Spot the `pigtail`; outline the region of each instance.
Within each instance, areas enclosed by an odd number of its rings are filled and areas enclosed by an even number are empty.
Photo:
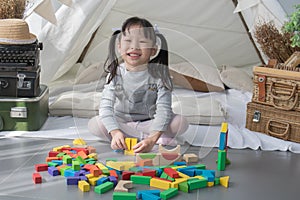
[[[169,63],[168,59],[169,59],[168,51],[168,47],[167,42],[164,36],[160,33],[156,32],[156,36],[160,39],[160,50],[155,58],[151,59],[149,63],[149,71],[154,77],[158,77],[162,79],[163,84],[170,90],[174,89],[173,88],[173,86],[169,71]]]
[[[112,35],[112,36],[109,43],[109,49],[108,56],[104,64],[104,69],[108,74],[109,72],[109,78],[108,76],[107,84],[115,77],[117,72],[117,68],[119,65],[118,61],[118,57],[117,57],[115,49],[116,43],[116,39],[118,38],[118,34],[122,31],[119,30],[116,30]]]

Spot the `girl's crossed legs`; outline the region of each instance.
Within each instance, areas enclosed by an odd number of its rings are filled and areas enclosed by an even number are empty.
[[[187,121],[183,116],[175,114],[172,119],[168,127],[168,128],[162,135],[157,142],[158,144],[169,145],[173,146],[176,145],[176,141],[175,137],[180,135],[184,133],[188,128],[189,125]],[[146,138],[150,135],[149,131],[153,120],[146,120],[148,121],[139,122],[141,121],[133,122],[129,122],[125,123],[119,122],[120,127],[121,131],[125,134],[125,137],[134,137],[139,139],[142,140]],[[107,141],[111,141],[112,138],[104,126],[99,116],[95,116],[89,121],[88,126],[89,131],[103,140]]]

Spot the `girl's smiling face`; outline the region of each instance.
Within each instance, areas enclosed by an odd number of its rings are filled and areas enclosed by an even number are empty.
[[[147,69],[147,65],[150,60],[150,57],[155,55],[157,48],[153,41],[149,38],[145,37],[144,32],[144,28],[139,25],[131,25],[127,30],[126,28],[126,32],[120,35],[120,40],[118,45],[118,49],[121,56],[125,63],[126,69],[129,71],[141,71]]]

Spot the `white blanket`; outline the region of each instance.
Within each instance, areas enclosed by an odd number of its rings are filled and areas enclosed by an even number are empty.
[[[214,96],[221,101],[222,105],[227,113],[227,121],[229,125],[228,147],[238,149],[249,148],[255,150],[259,149],[269,151],[279,150],[282,151],[289,151],[297,153],[300,153],[300,144],[298,143],[286,141],[263,134],[251,131],[245,128],[246,114],[246,105],[251,99],[251,93],[238,91],[239,90],[230,89],[224,94],[195,94],[201,96],[206,95],[210,95]],[[87,140],[100,140],[98,138],[89,133],[87,128],[88,118],[79,118],[68,116],[63,117],[49,117],[41,130],[35,132],[17,131],[6,131],[0,132],[1,137],[13,137],[17,136],[28,137],[54,138],[67,139],[72,139],[81,137]],[[201,153],[202,158],[212,148],[218,146],[220,129],[220,125],[211,126],[205,125],[190,125],[189,129],[178,139],[182,142],[186,142],[196,146],[201,146],[199,154]],[[186,96],[190,95],[184,91],[186,90],[178,90],[176,95]]]

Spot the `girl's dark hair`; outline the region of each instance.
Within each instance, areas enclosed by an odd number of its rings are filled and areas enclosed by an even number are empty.
[[[133,25],[139,25],[144,28],[144,33],[145,37],[150,39],[153,41],[153,45],[155,45],[158,37],[160,40],[160,49],[157,55],[152,59],[150,61],[148,65],[148,70],[151,75],[155,78],[160,78],[162,81],[165,87],[172,91],[173,87],[169,72],[168,61],[168,48],[166,39],[163,35],[155,31],[152,24],[148,20],[141,18],[137,17],[133,17],[128,19],[124,22],[122,26],[121,31],[119,30],[115,31],[112,36],[109,43],[109,49],[108,56],[105,62],[104,67],[106,72],[110,73],[107,83],[109,83],[116,75],[119,64],[115,49],[116,45],[116,40],[119,36],[121,32],[124,36],[127,30]]]

